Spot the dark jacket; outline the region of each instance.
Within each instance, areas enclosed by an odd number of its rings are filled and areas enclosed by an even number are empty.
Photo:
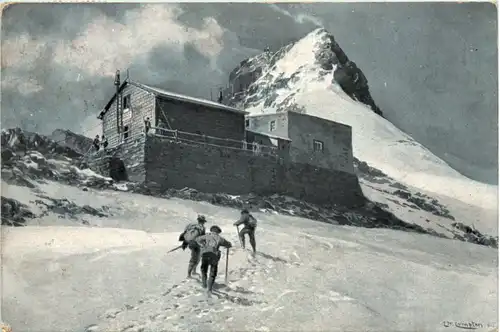
[[[240,226],[238,225],[244,224],[244,227],[249,228],[256,228],[257,224],[257,220],[250,214],[248,215],[242,215],[240,219],[236,222],[233,224],[236,226]]]

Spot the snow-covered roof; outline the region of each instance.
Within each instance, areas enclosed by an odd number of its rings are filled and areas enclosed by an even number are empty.
[[[280,112],[266,113],[248,114],[245,116],[248,118],[262,117],[267,116],[276,116],[280,114],[280,113],[284,113],[289,112],[287,110]]]
[[[270,134],[263,132],[256,131],[248,129],[246,129],[247,132],[251,132],[252,133],[261,135],[269,137],[269,138],[278,139],[289,141],[291,141],[292,140],[286,137],[279,136]]]
[[[248,112],[212,101],[204,99],[193,97],[172,92],[162,89],[155,87],[150,86],[142,83],[130,81],[129,83],[152,93],[158,95],[171,99],[198,104],[214,108],[233,112],[241,114],[247,114]]]
[[[131,84],[147,91],[156,95],[171,99],[205,106],[210,107],[216,109],[223,110],[245,115],[249,113],[248,112],[232,107],[212,101],[204,99],[189,96],[172,92],[159,88],[151,86],[141,83],[133,81],[128,80],[123,82],[119,88],[119,93],[127,84]],[[113,101],[116,97],[116,93],[115,93],[104,108],[100,113],[98,118],[102,118],[103,115],[107,112]]]

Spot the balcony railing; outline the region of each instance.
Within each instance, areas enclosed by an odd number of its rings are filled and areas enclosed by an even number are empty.
[[[222,147],[230,149],[249,151],[256,155],[268,155],[277,156],[278,149],[273,146],[263,145],[256,143],[250,143],[245,140],[240,141],[231,139],[220,138],[207,135],[197,134],[175,130],[172,130],[163,128],[153,127],[155,133],[153,135],[175,141],[195,143],[218,147]]]
[[[199,144],[236,150],[247,151],[255,155],[263,155],[278,156],[278,151],[277,147],[259,144],[254,142],[250,143],[244,140],[239,141],[231,139],[220,138],[212,136],[192,133],[156,127],[151,127],[148,133],[148,135],[159,137],[175,142],[182,142]],[[109,145],[105,150],[101,145],[100,151],[95,151],[93,144],[91,147],[83,157],[83,159],[97,161],[113,155],[118,148],[122,146],[134,143],[138,137],[145,135],[145,132],[140,132],[121,140],[118,135],[107,141]]]

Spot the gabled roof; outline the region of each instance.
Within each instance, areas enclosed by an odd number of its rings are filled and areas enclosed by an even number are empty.
[[[160,96],[169,99],[181,101],[205,106],[216,109],[223,110],[245,115],[249,113],[248,112],[212,101],[204,99],[192,97],[172,92],[137,82],[131,81],[124,81],[119,88],[118,93],[120,93],[127,84],[130,84],[140,88],[153,94],[156,96]],[[101,118],[109,109],[116,97],[117,93],[116,92],[109,101],[101,112],[98,118]]]

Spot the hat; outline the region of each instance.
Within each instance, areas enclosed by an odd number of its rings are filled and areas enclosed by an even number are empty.
[[[211,225],[210,232],[218,233],[218,234],[222,232],[221,228],[216,225],[213,225],[212,227]]]
[[[199,221],[197,222],[201,222],[206,223],[207,222],[205,216],[201,215],[199,215],[197,219]]]

